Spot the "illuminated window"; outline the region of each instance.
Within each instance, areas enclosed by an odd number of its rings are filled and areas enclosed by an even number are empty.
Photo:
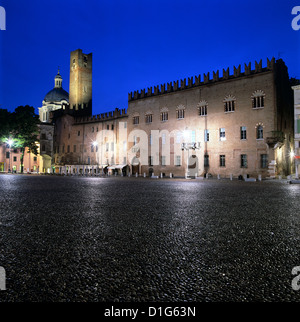
[[[219,131],[220,139],[221,141],[225,141],[226,139],[225,132],[225,128],[220,128],[220,133]]]
[[[206,129],[204,132],[204,138],[205,142],[209,142],[209,130]]]
[[[264,126],[260,125],[258,126],[257,127],[257,132],[256,130],[257,135],[257,139],[263,139],[263,127]]]

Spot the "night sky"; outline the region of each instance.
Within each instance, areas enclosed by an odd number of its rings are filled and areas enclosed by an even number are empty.
[[[85,53],[93,52],[93,114],[127,107],[128,92],[134,91],[201,74],[220,70],[221,77],[223,69],[229,68],[232,75],[234,66],[241,64],[243,72],[245,63],[251,62],[254,69],[254,62],[262,59],[265,68],[267,58],[282,58],[288,66],[290,77],[300,78],[300,32],[292,29],[291,22],[294,17],[291,13],[294,6],[300,6],[300,0],[293,1],[255,0],[233,1],[227,0],[154,0],[150,1],[116,0],[87,0],[83,1],[73,0],[30,1],[2,0],[0,4],[6,9],[7,31],[0,31],[0,108],[14,109],[20,105],[31,105],[37,108],[41,106],[43,98],[54,86],[54,80],[58,67],[63,78],[63,88],[69,92],[69,68],[70,52],[79,48]]]

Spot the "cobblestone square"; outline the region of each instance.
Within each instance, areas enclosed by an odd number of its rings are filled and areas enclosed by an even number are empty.
[[[114,301],[122,302],[171,301],[203,301],[207,302],[222,301],[300,301],[300,292],[292,289],[292,269],[300,264],[300,224],[299,201],[300,184],[289,184],[284,180],[251,182],[209,179],[203,180],[132,178],[112,177],[108,178],[13,175],[0,175],[0,265],[6,271],[6,291],[0,291],[0,302],[17,301],[95,301],[99,302]]]

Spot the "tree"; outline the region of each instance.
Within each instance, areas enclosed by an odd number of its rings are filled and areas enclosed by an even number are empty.
[[[26,105],[26,106],[18,106],[12,114],[6,110],[0,110],[0,137],[2,142],[7,142],[8,138],[13,139],[13,147],[20,148],[21,152],[21,171],[23,174],[23,165],[25,149],[26,148],[32,153],[36,155],[38,154],[38,148],[37,144],[38,140],[38,130],[39,118],[37,114],[36,115],[33,106]]]

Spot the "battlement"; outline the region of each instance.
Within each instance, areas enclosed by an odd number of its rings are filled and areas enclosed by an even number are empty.
[[[145,98],[161,95],[193,88],[204,85],[234,79],[239,77],[251,75],[274,70],[275,64],[275,58],[273,57],[270,61],[267,57],[267,66],[262,68],[262,60],[258,61],[260,62],[255,61],[255,68],[251,70],[251,62],[244,64],[244,72],[241,71],[241,65],[233,67],[233,74],[230,74],[229,66],[226,70],[223,68],[223,74],[221,78],[219,74],[219,70],[213,71],[211,79],[210,73],[203,74],[203,81],[200,75],[183,79],[159,85],[152,87],[148,87],[147,92],[145,88],[140,91],[136,91],[128,93],[128,102],[132,101]]]
[[[128,116],[127,115],[126,109],[119,109],[117,108],[113,111],[90,116],[78,116],[74,118],[74,123],[88,123],[101,122],[105,121],[114,120],[118,118],[124,117]]]

